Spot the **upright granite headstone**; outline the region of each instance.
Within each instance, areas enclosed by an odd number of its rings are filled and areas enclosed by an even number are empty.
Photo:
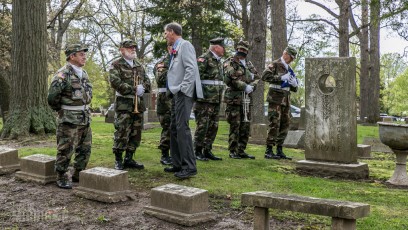
[[[394,153],[393,152],[390,147],[389,147],[381,142],[379,138],[373,137],[364,137],[363,140],[363,144],[366,145],[370,145],[371,147],[371,151],[374,152],[392,153]]]
[[[356,134],[357,130],[356,121],[355,92],[356,63],[355,58],[306,58],[306,115],[305,156],[306,160],[297,162],[297,170],[308,173],[317,174],[325,176],[332,176],[350,178],[368,178],[368,164],[357,162],[357,141]]]
[[[15,172],[15,171],[19,170],[20,166],[18,156],[18,152],[16,149],[12,149],[5,147],[1,147],[0,145],[0,175],[2,175]]]
[[[208,192],[202,189],[173,184],[168,184],[151,189],[151,205],[145,207],[144,211],[145,213],[167,221],[183,225],[190,226],[209,221],[214,220],[216,216],[214,213],[208,211]]]
[[[153,92],[148,95],[152,95],[149,97],[150,99],[148,110],[148,121],[151,122],[159,122],[156,111],[156,99],[157,97],[156,92]]]
[[[50,156],[42,154],[35,154],[33,155],[27,156],[20,159],[20,163],[21,171],[16,172],[16,177],[22,180],[29,181],[33,181],[41,184],[45,184],[56,181],[56,173],[54,169],[55,161],[55,157]]]

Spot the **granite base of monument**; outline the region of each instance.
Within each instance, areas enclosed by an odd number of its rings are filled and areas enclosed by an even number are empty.
[[[315,161],[307,160],[303,160],[296,162],[296,170],[299,172],[314,175],[326,177],[334,177],[350,179],[367,179],[369,176],[369,172],[368,165],[365,163],[348,164],[344,164],[328,162]]]
[[[20,167],[21,171],[16,172],[16,178],[26,181],[31,181],[36,182],[41,184],[45,184],[50,183],[56,181],[56,173],[54,169],[55,157],[50,156],[42,154],[35,154],[30,156],[24,157],[20,159]]]
[[[18,150],[14,149],[0,147],[0,175],[2,175],[12,173],[20,169],[20,165],[18,157]]]
[[[283,147],[294,148],[304,148],[305,140],[305,130],[290,130],[283,144]]]
[[[80,197],[92,200],[108,203],[112,203],[134,199],[134,196],[130,190],[129,191],[128,173],[127,171],[118,170],[100,167],[96,167],[94,168],[85,170],[80,172],[79,181],[79,186],[74,189],[74,194]]]
[[[250,128],[250,132],[251,136],[250,135],[249,143],[253,144],[264,145],[266,144],[266,139],[269,126],[266,124],[251,124]]]
[[[208,192],[205,190],[173,184],[166,184],[152,189],[151,194],[151,205],[144,208],[144,212],[147,214],[163,220],[187,226],[191,226],[210,221],[215,220],[216,216],[214,213],[208,211]]]

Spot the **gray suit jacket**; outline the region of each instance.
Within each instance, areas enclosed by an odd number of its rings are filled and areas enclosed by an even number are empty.
[[[170,63],[167,75],[168,83],[169,90],[174,94],[178,93],[179,91],[183,92],[186,96],[190,97],[194,97],[194,90],[196,93],[196,98],[203,98],[203,94],[199,72],[197,64],[196,55],[193,45],[189,42],[183,39],[181,39],[175,49],[176,53]]]

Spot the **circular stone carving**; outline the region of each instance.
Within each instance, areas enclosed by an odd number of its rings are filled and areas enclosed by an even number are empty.
[[[336,81],[334,77],[330,75],[326,74],[325,74],[321,76],[318,81],[318,86],[320,90],[322,93],[327,95],[332,93],[335,90],[336,86]]]

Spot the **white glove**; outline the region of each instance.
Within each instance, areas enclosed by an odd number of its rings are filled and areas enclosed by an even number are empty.
[[[288,82],[291,86],[296,87],[298,86],[298,81],[296,77],[292,76],[291,76],[288,81]]]
[[[254,87],[250,85],[247,85],[245,89],[245,92],[248,94],[253,92]]]
[[[291,76],[289,72],[281,76],[281,81],[285,81],[289,80],[290,76]]]
[[[137,96],[142,97],[145,91],[145,87],[144,89],[143,85],[139,84],[141,85],[137,85],[137,93],[136,91],[137,95]]]

